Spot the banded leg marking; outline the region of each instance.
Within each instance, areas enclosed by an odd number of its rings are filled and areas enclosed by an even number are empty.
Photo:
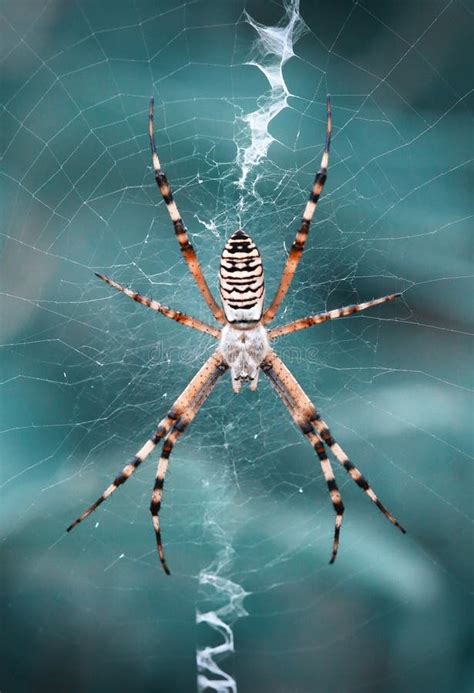
[[[327,321],[337,319],[343,317],[347,317],[373,307],[393,300],[400,297],[401,293],[396,293],[373,300],[357,304],[346,306],[342,308],[306,317],[268,331],[268,338],[273,339],[299,331]]]
[[[331,565],[335,560],[338,551],[344,508],[341,495],[336,482],[331,464],[326,454],[323,442],[319,435],[315,431],[309,417],[305,414],[303,410],[297,407],[294,402],[288,391],[284,386],[277,374],[267,362],[263,368],[276,392],[287,408],[292,418],[310,443],[318,456],[323,474],[328,488],[329,494],[336,516],[332,552],[330,560]]]
[[[126,482],[151,453],[159,442],[171,428],[175,417],[171,411],[159,424],[153,437],[146,441],[146,442],[129,463],[124,467],[122,471],[106,489],[100,497],[89,507],[65,530],[69,532],[77,525],[87,518],[93,512],[124,483]]]
[[[216,338],[220,337],[220,330],[186,314],[169,308],[161,304],[157,301],[144,296],[125,287],[116,281],[111,279],[104,275],[96,273],[96,276],[113,288],[122,293],[136,302],[149,308],[181,324],[212,336]]]
[[[194,249],[189,240],[187,231],[173,197],[172,191],[167,179],[165,172],[162,170],[155,143],[153,122],[154,114],[154,99],[150,98],[148,128],[150,145],[152,157],[152,163],[156,182],[167,208],[169,214],[174,226],[176,236],[185,260],[195,280],[199,290],[206,303],[217,321],[223,324],[225,323],[223,310],[219,307],[211,293],[203,274]]]
[[[338,551],[340,535],[344,510],[341,494],[336,483],[332,466],[326,454],[324,446],[318,435],[309,433],[306,436],[310,441],[315,451],[319,458],[324,476],[326,481],[331,501],[336,515],[332,554],[330,560],[330,564],[334,563]]]
[[[289,370],[274,352],[270,352],[262,367],[291,413],[292,409],[299,414],[301,420],[297,422],[305,435],[310,433],[311,429],[315,430],[318,439],[329,447],[337,460],[359,487],[367,494],[370,499],[388,520],[402,532],[406,534],[406,531],[384,506],[359,470],[350,461],[347,455],[333,437],[326,423],[321,417],[313,404]],[[304,430],[301,421],[308,421]]]
[[[158,553],[164,572],[170,576],[170,571],[167,565],[165,558],[160,527],[159,514],[161,506],[165,477],[167,472],[169,461],[169,457],[180,432],[174,429],[165,439],[160,459],[158,465],[150,507],[150,511],[152,515],[152,519],[156,540]]]
[[[220,375],[224,373],[226,369],[221,355],[215,352],[206,362],[196,374],[171,408],[166,417],[160,421],[154,435],[144,444],[131,461],[114,480],[97,500],[88,508],[67,528],[68,532],[84,520],[128,479],[153,451],[161,439],[173,428],[178,427],[180,417],[189,409],[193,412],[193,407],[199,408],[201,402],[207,397],[210,392],[206,394],[210,382],[215,383]]]
[[[158,464],[150,507],[159,558],[164,571],[169,576],[170,572],[165,558],[159,516],[163,495],[165,478],[168,468],[170,455],[179,436],[183,434],[213,390],[219,378],[228,369],[221,364],[213,363],[207,378],[202,384],[192,404],[175,423],[171,431],[166,435]]]
[[[332,122],[330,98],[328,94],[326,104],[327,118],[325,147],[323,153],[319,170],[316,174],[312,188],[304,212],[300,227],[297,232],[283,270],[282,276],[275,296],[271,304],[264,313],[262,320],[264,325],[270,323],[274,318],[289,288],[301,258],[309,231],[310,225],[326,180],[329,161],[329,153],[331,140],[332,126]]]
[[[317,411],[313,422],[318,433],[331,450],[338,461],[341,464],[352,479],[367,495],[385,517],[404,534],[406,531],[380,501],[368,482],[357,467],[354,466],[344,451],[334,439],[325,421],[321,419]]]

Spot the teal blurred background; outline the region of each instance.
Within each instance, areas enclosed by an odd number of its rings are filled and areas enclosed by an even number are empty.
[[[199,675],[223,681],[203,689],[246,692],[343,693],[362,691],[464,693],[472,690],[472,376],[472,66],[463,62],[472,51],[473,7],[459,0],[332,2],[282,6],[280,2],[125,0],[6,0],[2,5],[2,387],[2,691],[193,691]],[[208,321],[208,314],[183,263],[151,172],[146,127],[149,96],[156,96],[157,147],[210,283],[215,290],[219,255],[226,237],[242,225],[261,248],[271,297],[323,149],[326,93],[332,94],[334,136],[329,178],[300,268],[284,306],[284,320],[401,290],[402,300],[360,316],[317,327],[275,345],[321,411],[341,443],[409,533],[398,534],[338,468],[346,512],[339,559],[328,567],[334,516],[317,460],[266,383],[235,398],[225,377],[174,452],[161,517],[172,578],[160,571],[148,509],[157,456],[71,536],[63,529],[98,496],[146,438],[213,347],[209,338],[167,321],[109,290],[93,276],[101,271],[166,304]],[[252,158],[252,124],[271,110],[270,140]],[[215,660],[225,674],[211,675],[203,659],[221,644],[235,651]],[[272,91],[260,64],[278,80],[280,63],[285,89]],[[217,633],[207,623],[220,618]]]

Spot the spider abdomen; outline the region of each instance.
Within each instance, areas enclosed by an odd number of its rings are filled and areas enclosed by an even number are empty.
[[[262,260],[258,249],[248,235],[241,230],[237,230],[230,238],[225,246],[221,256],[219,279],[220,293],[225,314],[229,323],[252,323],[260,320],[262,314],[264,294],[264,278]]]

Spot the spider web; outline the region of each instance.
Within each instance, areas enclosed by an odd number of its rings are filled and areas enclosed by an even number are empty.
[[[2,210],[2,429],[5,607],[5,690],[116,690],[315,691],[470,691],[466,600],[470,582],[472,419],[472,292],[469,233],[472,210],[472,85],[463,58],[472,39],[472,7],[458,0],[411,3],[338,1],[329,7],[296,0],[281,2],[107,2],[4,2],[2,18]],[[150,169],[146,116],[149,96],[155,95],[157,147],[211,287],[215,291],[220,250],[229,234],[242,226],[263,252],[268,298],[272,296],[321,155],[325,130],[325,93],[332,94],[334,134],[329,177],[299,270],[279,317],[285,321],[396,291],[404,294],[398,303],[285,338],[275,346],[329,423],[335,435],[409,533],[399,536],[341,472],[336,475],[347,507],[337,565],[328,567],[334,517],[316,458],[263,378],[257,392],[234,397],[225,377],[173,453],[161,517],[172,578],[161,575],[148,510],[154,471],[153,460],[70,537],[63,528],[99,495],[147,437],[215,345],[210,339],[155,315],[98,283],[95,270],[205,321],[211,320],[183,263]]]

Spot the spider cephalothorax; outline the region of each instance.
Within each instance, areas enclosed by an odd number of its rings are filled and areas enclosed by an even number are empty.
[[[326,453],[327,447],[350,476],[392,524],[405,531],[382,504],[366,480],[334,439],[327,425],[287,367],[271,348],[271,340],[336,318],[345,317],[392,300],[401,294],[393,294],[354,305],[306,317],[270,330],[265,327],[274,319],[291,283],[302,254],[312,219],[327,176],[331,135],[331,110],[328,96],[326,139],[320,168],[316,175],[299,227],[287,258],[276,294],[271,304],[264,310],[264,278],[262,261],[257,247],[243,230],[236,231],[227,242],[222,253],[219,276],[219,286],[222,308],[216,302],[207,284],[175,202],[165,174],[161,168],[155,145],[153,129],[153,98],[149,110],[149,133],[155,179],[168,209],[183,256],[202,296],[220,327],[212,326],[141,295],[102,275],[96,275],[114,288],[141,304],[186,326],[208,334],[218,340],[217,348],[197,373],[160,423],[155,432],[98,499],[69,527],[69,531],[87,517],[122,484],[129,478],[163,439],[163,447],[157,470],[150,508],[152,515],[159,557],[165,572],[169,574],[163,551],[159,515],[165,478],[171,453],[177,439],[184,432],[212,391],[220,377],[229,369],[234,392],[239,392],[242,382],[248,382],[251,390],[256,390],[259,372],[263,371],[298,427],[311,444],[319,459],[336,515],[331,564],[336,558],[344,508],[331,465]]]
[[[224,326],[221,333],[218,349],[223,356],[231,372],[232,388],[237,394],[240,390],[242,382],[248,382],[251,391],[256,391],[259,371],[261,365],[270,350],[270,346],[265,328],[258,323],[252,327],[238,328],[230,324]]]

